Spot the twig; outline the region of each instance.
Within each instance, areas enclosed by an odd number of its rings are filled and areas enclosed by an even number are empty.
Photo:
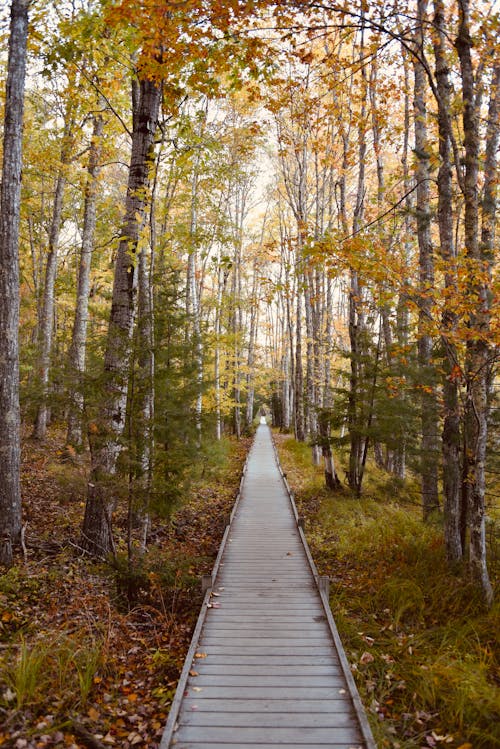
[[[23,555],[25,564],[27,563],[28,559],[28,553],[25,540],[26,530],[28,525],[28,521],[22,526],[21,531],[21,538],[20,538]]]

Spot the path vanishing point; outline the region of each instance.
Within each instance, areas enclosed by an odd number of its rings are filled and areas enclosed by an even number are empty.
[[[252,747],[364,749],[376,749],[328,604],[327,580],[319,577],[312,561],[288,486],[279,466],[268,427],[261,423],[251,449],[240,488],[240,493],[224,536],[212,576],[205,580],[205,599],[159,749],[248,749]]]

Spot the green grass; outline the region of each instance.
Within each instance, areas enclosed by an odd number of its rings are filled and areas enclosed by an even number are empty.
[[[13,703],[19,711],[43,702],[47,692],[57,695],[68,707],[83,706],[86,702],[94,683],[94,678],[102,662],[102,643],[83,632],[70,635],[62,633],[52,637],[27,639],[20,637],[18,642],[12,645],[0,674],[3,690],[0,690],[0,706],[11,707]]]
[[[421,522],[416,481],[396,482],[370,465],[363,498],[354,498],[346,487],[342,493],[332,494],[323,489],[322,472],[311,465],[310,449],[289,439],[280,446],[282,463],[296,496],[300,513],[306,517],[306,534],[319,571],[331,578],[331,606],[379,747],[399,749],[418,749],[429,746],[486,749],[500,747],[500,711],[498,635],[500,628],[500,606],[498,602],[486,612],[464,569],[451,569],[446,562],[440,517],[427,526]],[[490,560],[492,578],[498,580],[497,559]]]

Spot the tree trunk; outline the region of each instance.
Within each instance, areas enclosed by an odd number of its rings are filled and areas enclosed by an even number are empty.
[[[252,288],[250,316],[250,327],[248,348],[247,369],[247,391],[246,414],[246,425],[247,429],[251,428],[253,422],[254,412],[254,397],[255,393],[254,382],[255,351],[259,312],[258,298],[259,280],[259,274],[257,261],[255,261]]]
[[[18,244],[19,236],[24,98],[29,0],[12,0],[4,121],[2,177],[0,199],[0,434],[0,565],[12,565],[12,547],[19,542],[21,534],[20,453],[19,366],[18,330],[19,326],[19,257]]]
[[[443,389],[443,432],[442,436],[444,515],[444,536],[448,561],[457,562],[463,558],[462,531],[461,527],[463,513],[461,483],[461,446],[458,383],[459,375],[457,350],[453,338],[457,322],[456,312],[446,306],[442,314],[443,363],[444,370]],[[444,274],[446,299],[453,299],[458,295],[456,272],[456,252],[454,247],[452,154],[448,121],[450,115],[452,91],[446,53],[446,40],[445,11],[443,0],[434,0],[434,24],[437,34],[434,45],[434,51],[436,67],[435,73],[438,95],[438,121],[440,165],[438,175],[438,220],[440,244],[440,255],[444,263]]]
[[[56,181],[54,196],[52,217],[49,235],[48,249],[43,296],[42,314],[39,335],[39,341],[38,378],[40,390],[40,401],[35,420],[33,435],[35,439],[43,440],[46,435],[49,414],[48,403],[48,392],[54,324],[55,292],[55,285],[57,273],[58,249],[62,219],[63,199],[67,180],[66,169],[71,159],[73,122],[71,110],[69,103],[65,118],[65,125],[62,140],[59,171]]]
[[[138,271],[137,371],[135,380],[136,390],[132,415],[137,442],[134,489],[133,525],[141,529],[140,543],[142,551],[145,551],[150,520],[149,508],[152,473],[154,409],[154,352],[153,329],[153,303],[151,283],[152,254],[144,248],[139,252]]]
[[[349,487],[358,494],[360,487],[362,449],[360,389],[360,381],[362,376],[361,365],[361,340],[363,314],[361,309],[362,301],[362,292],[357,271],[351,268],[350,274],[348,331],[350,343],[350,382],[348,402],[348,424],[350,443],[348,478]],[[365,187],[366,129],[367,75],[365,66],[362,62],[364,57],[364,17],[362,20],[361,39],[359,51],[359,60],[362,65],[361,74],[361,95],[358,128],[358,174],[356,200],[353,215],[353,235],[357,234],[362,226],[364,211]]]
[[[85,368],[89,296],[90,288],[90,274],[96,224],[96,211],[98,178],[100,170],[100,161],[101,145],[104,123],[103,116],[99,114],[94,116],[94,124],[87,170],[87,179],[85,190],[81,251],[78,275],[76,307],[71,346],[69,353],[70,387],[70,405],[66,443],[74,448],[82,448],[82,423],[84,402],[83,387],[83,379]]]
[[[428,329],[432,307],[432,296],[434,284],[434,264],[431,234],[430,191],[430,156],[427,132],[426,73],[422,65],[416,57],[414,63],[414,117],[417,189],[416,198],[417,231],[419,250],[419,276],[420,290],[418,332],[418,352],[421,386],[421,476],[423,516],[425,521],[439,507],[438,486],[438,413],[435,386],[435,372],[432,362],[433,341]],[[427,5],[427,0],[418,0],[418,10],[419,26],[417,32],[416,44],[418,51],[423,48],[422,26],[425,21]]]
[[[493,599],[493,591],[489,578],[486,559],[485,508],[485,471],[491,354],[489,339],[492,292],[491,288],[492,246],[489,229],[492,223],[491,205],[494,200],[494,187],[496,179],[496,148],[498,141],[498,92],[494,90],[490,102],[488,130],[488,162],[486,166],[485,197],[487,202],[483,204],[486,243],[479,241],[479,206],[478,185],[479,163],[479,115],[471,51],[473,45],[470,33],[469,0],[461,0],[459,7],[460,23],[456,46],[459,57],[462,83],[464,147],[465,151],[464,191],[464,236],[466,257],[470,264],[468,280],[468,297],[476,303],[470,317],[466,354],[466,368],[467,390],[465,409],[465,438],[466,442],[465,465],[465,474],[468,502],[468,516],[470,535],[470,553],[469,560],[472,576],[480,588],[486,603],[490,605]]]
[[[153,80],[142,80],[133,84],[133,100],[136,104],[134,108],[131,158],[124,219],[115,267],[112,304],[104,364],[105,380],[103,401],[100,414],[90,429],[91,457],[91,474],[88,486],[87,502],[83,524],[81,544],[91,555],[104,556],[114,551],[111,516],[113,506],[111,484],[117,468],[117,460],[122,448],[121,439],[125,424],[131,346],[136,304],[136,258],[140,233],[144,225],[149,183],[149,174],[154,158],[154,139],[158,120],[161,97],[161,85]]]
[[[299,257],[297,264],[296,305],[295,369],[294,390],[294,419],[295,437],[298,442],[305,442],[304,398],[303,366],[302,361],[302,294],[301,290],[303,281],[303,274],[301,270],[302,259]],[[302,252],[298,249],[298,254]]]

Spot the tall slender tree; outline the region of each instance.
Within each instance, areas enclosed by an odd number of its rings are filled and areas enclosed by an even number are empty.
[[[23,123],[29,0],[12,0],[4,123],[2,179],[0,198],[0,563],[9,566],[12,562],[12,546],[19,542],[21,531],[19,374],[19,349],[18,338],[19,316],[19,255],[18,250],[20,210]]]

